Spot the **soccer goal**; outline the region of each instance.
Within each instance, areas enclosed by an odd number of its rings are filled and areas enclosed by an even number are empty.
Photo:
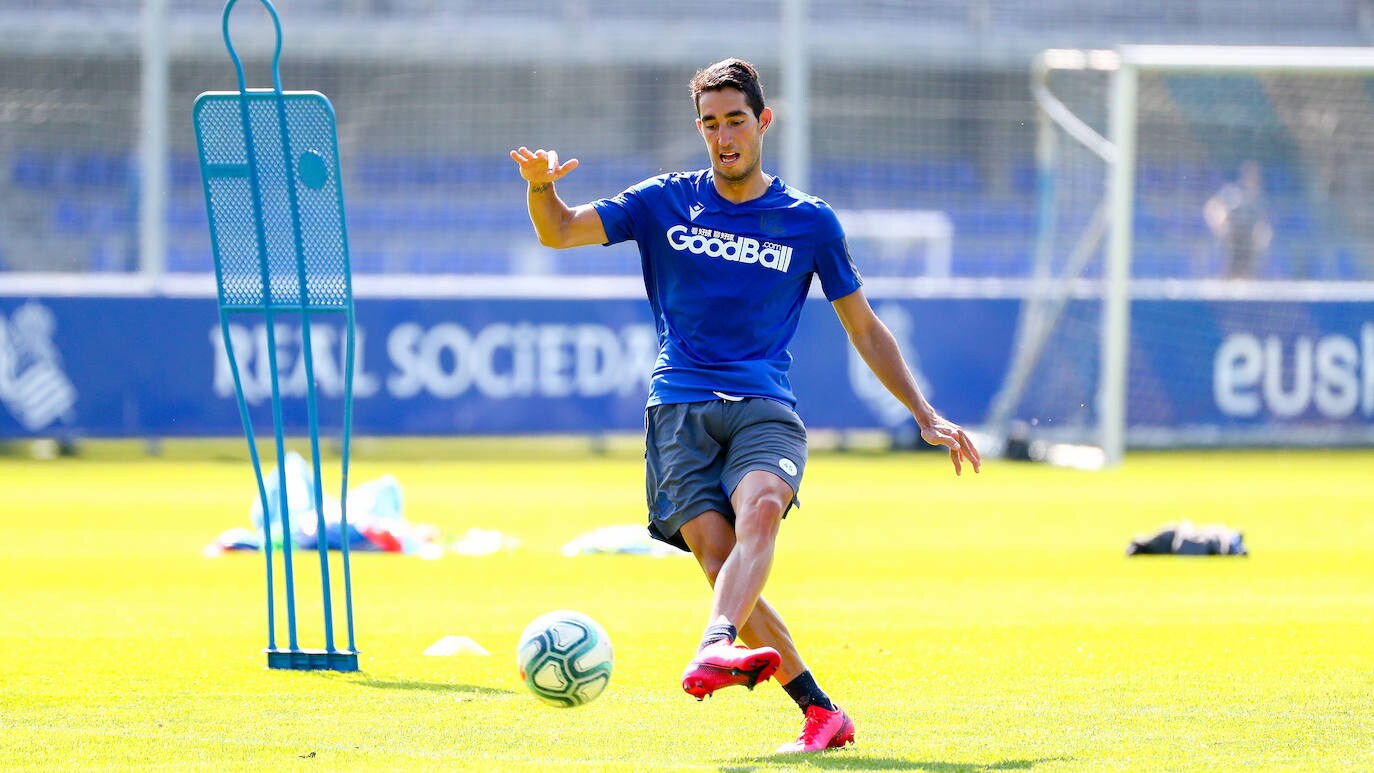
[[[1031,82],[1039,123],[1034,169],[1037,206],[1032,278],[1021,308],[1011,364],[989,414],[988,427],[1014,437],[1023,433],[1046,443],[1086,443],[1101,449],[1106,462],[1119,463],[1126,447],[1205,445],[1315,445],[1374,442],[1374,220],[1367,209],[1374,189],[1374,49],[1128,45],[1112,51],[1049,50],[1036,57]]]

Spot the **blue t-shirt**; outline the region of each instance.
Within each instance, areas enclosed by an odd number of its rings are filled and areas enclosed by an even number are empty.
[[[669,174],[646,180],[614,197],[593,202],[607,236],[607,245],[633,239],[638,244],[645,283],[661,346],[651,379],[648,405],[706,401],[729,397],[765,397],[796,406],[788,375],[792,357],[787,348],[794,336],[813,275],[819,276],[825,296],[832,302],[857,290],[863,282],[848,253],[843,231],[833,210],[821,200],[791,188],[775,177],[763,196],[738,205],[723,198],[715,188],[710,170]]]

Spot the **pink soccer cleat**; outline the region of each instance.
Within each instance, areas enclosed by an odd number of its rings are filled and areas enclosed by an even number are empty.
[[[780,654],[771,647],[751,649],[722,642],[702,648],[683,674],[682,683],[684,691],[700,700],[724,687],[741,684],[752,690],[754,686],[769,679],[776,671],[780,664]]]
[[[797,739],[778,748],[777,754],[821,751],[830,748],[840,748],[855,741],[855,728],[851,719],[838,707],[832,711],[813,705],[806,710],[803,728]]]

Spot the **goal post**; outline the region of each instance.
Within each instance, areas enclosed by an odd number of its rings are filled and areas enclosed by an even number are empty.
[[[1366,351],[1368,304],[1374,298],[1374,230],[1361,213],[1374,179],[1374,49],[1141,45],[1107,51],[1046,50],[1036,58],[1030,78],[1039,126],[1035,159],[1037,212],[1031,289],[1023,300],[1011,364],[988,416],[988,428],[1004,436],[1027,431],[1050,442],[1096,445],[1109,465],[1121,462],[1128,445],[1369,443],[1374,434],[1374,352]],[[1263,371],[1252,386],[1263,408],[1244,416],[1231,409],[1229,369]],[[1230,231],[1217,213],[1242,190],[1245,165],[1264,170],[1265,184],[1246,210],[1233,210]],[[1237,334],[1260,342],[1264,355],[1238,361],[1228,343]],[[1355,355],[1313,366],[1314,347],[1336,336],[1335,348]],[[1320,410],[1320,396],[1334,391],[1355,408],[1346,416]],[[1241,230],[1242,215],[1258,221]],[[1269,403],[1290,405],[1281,411],[1268,410]],[[1191,323],[1160,321],[1172,315]]]
[[[1118,464],[1123,460],[1126,441],[1126,372],[1129,353],[1129,280],[1132,251],[1138,85],[1137,69],[1128,64],[1115,71],[1111,83],[1110,138],[1116,151],[1110,167],[1110,185],[1107,193],[1109,230],[1103,304],[1101,385],[1099,389],[1098,406],[1102,428],[1101,443],[1109,463]]]

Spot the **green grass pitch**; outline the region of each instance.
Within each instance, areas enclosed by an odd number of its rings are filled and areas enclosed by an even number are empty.
[[[200,551],[220,530],[246,524],[253,488],[246,454],[172,451],[157,459],[119,446],[52,462],[0,459],[5,524],[0,536],[0,760],[6,769],[331,770],[758,770],[797,769],[975,771],[1370,770],[1374,761],[1374,451],[1136,453],[1120,469],[1093,473],[990,460],[982,475],[955,478],[941,454],[817,453],[811,459],[800,508],[784,524],[767,598],[783,613],[819,681],[857,721],[856,746],[799,760],[771,755],[800,728],[800,714],[776,685],[727,690],[700,704],[681,693],[677,681],[706,621],[709,593],[691,558],[559,555],[560,545],[587,529],[642,520],[642,462],[634,448],[588,453],[585,445],[394,442],[360,447],[351,475],[356,484],[390,471],[404,488],[409,519],[439,525],[451,538],[475,526],[520,538],[520,548],[484,557],[354,554],[354,589],[362,674],[268,672],[265,667],[264,572],[259,553],[204,558]],[[529,619],[560,606],[586,611],[606,627],[617,651],[612,685],[594,704],[570,711],[545,707],[524,691],[514,664],[515,639]],[[1183,518],[1243,529],[1250,558],[1126,558],[1129,538]],[[425,657],[422,649],[447,634],[471,636],[492,656]],[[301,620],[318,620],[318,596],[303,582]],[[302,623],[307,645],[319,625]]]

